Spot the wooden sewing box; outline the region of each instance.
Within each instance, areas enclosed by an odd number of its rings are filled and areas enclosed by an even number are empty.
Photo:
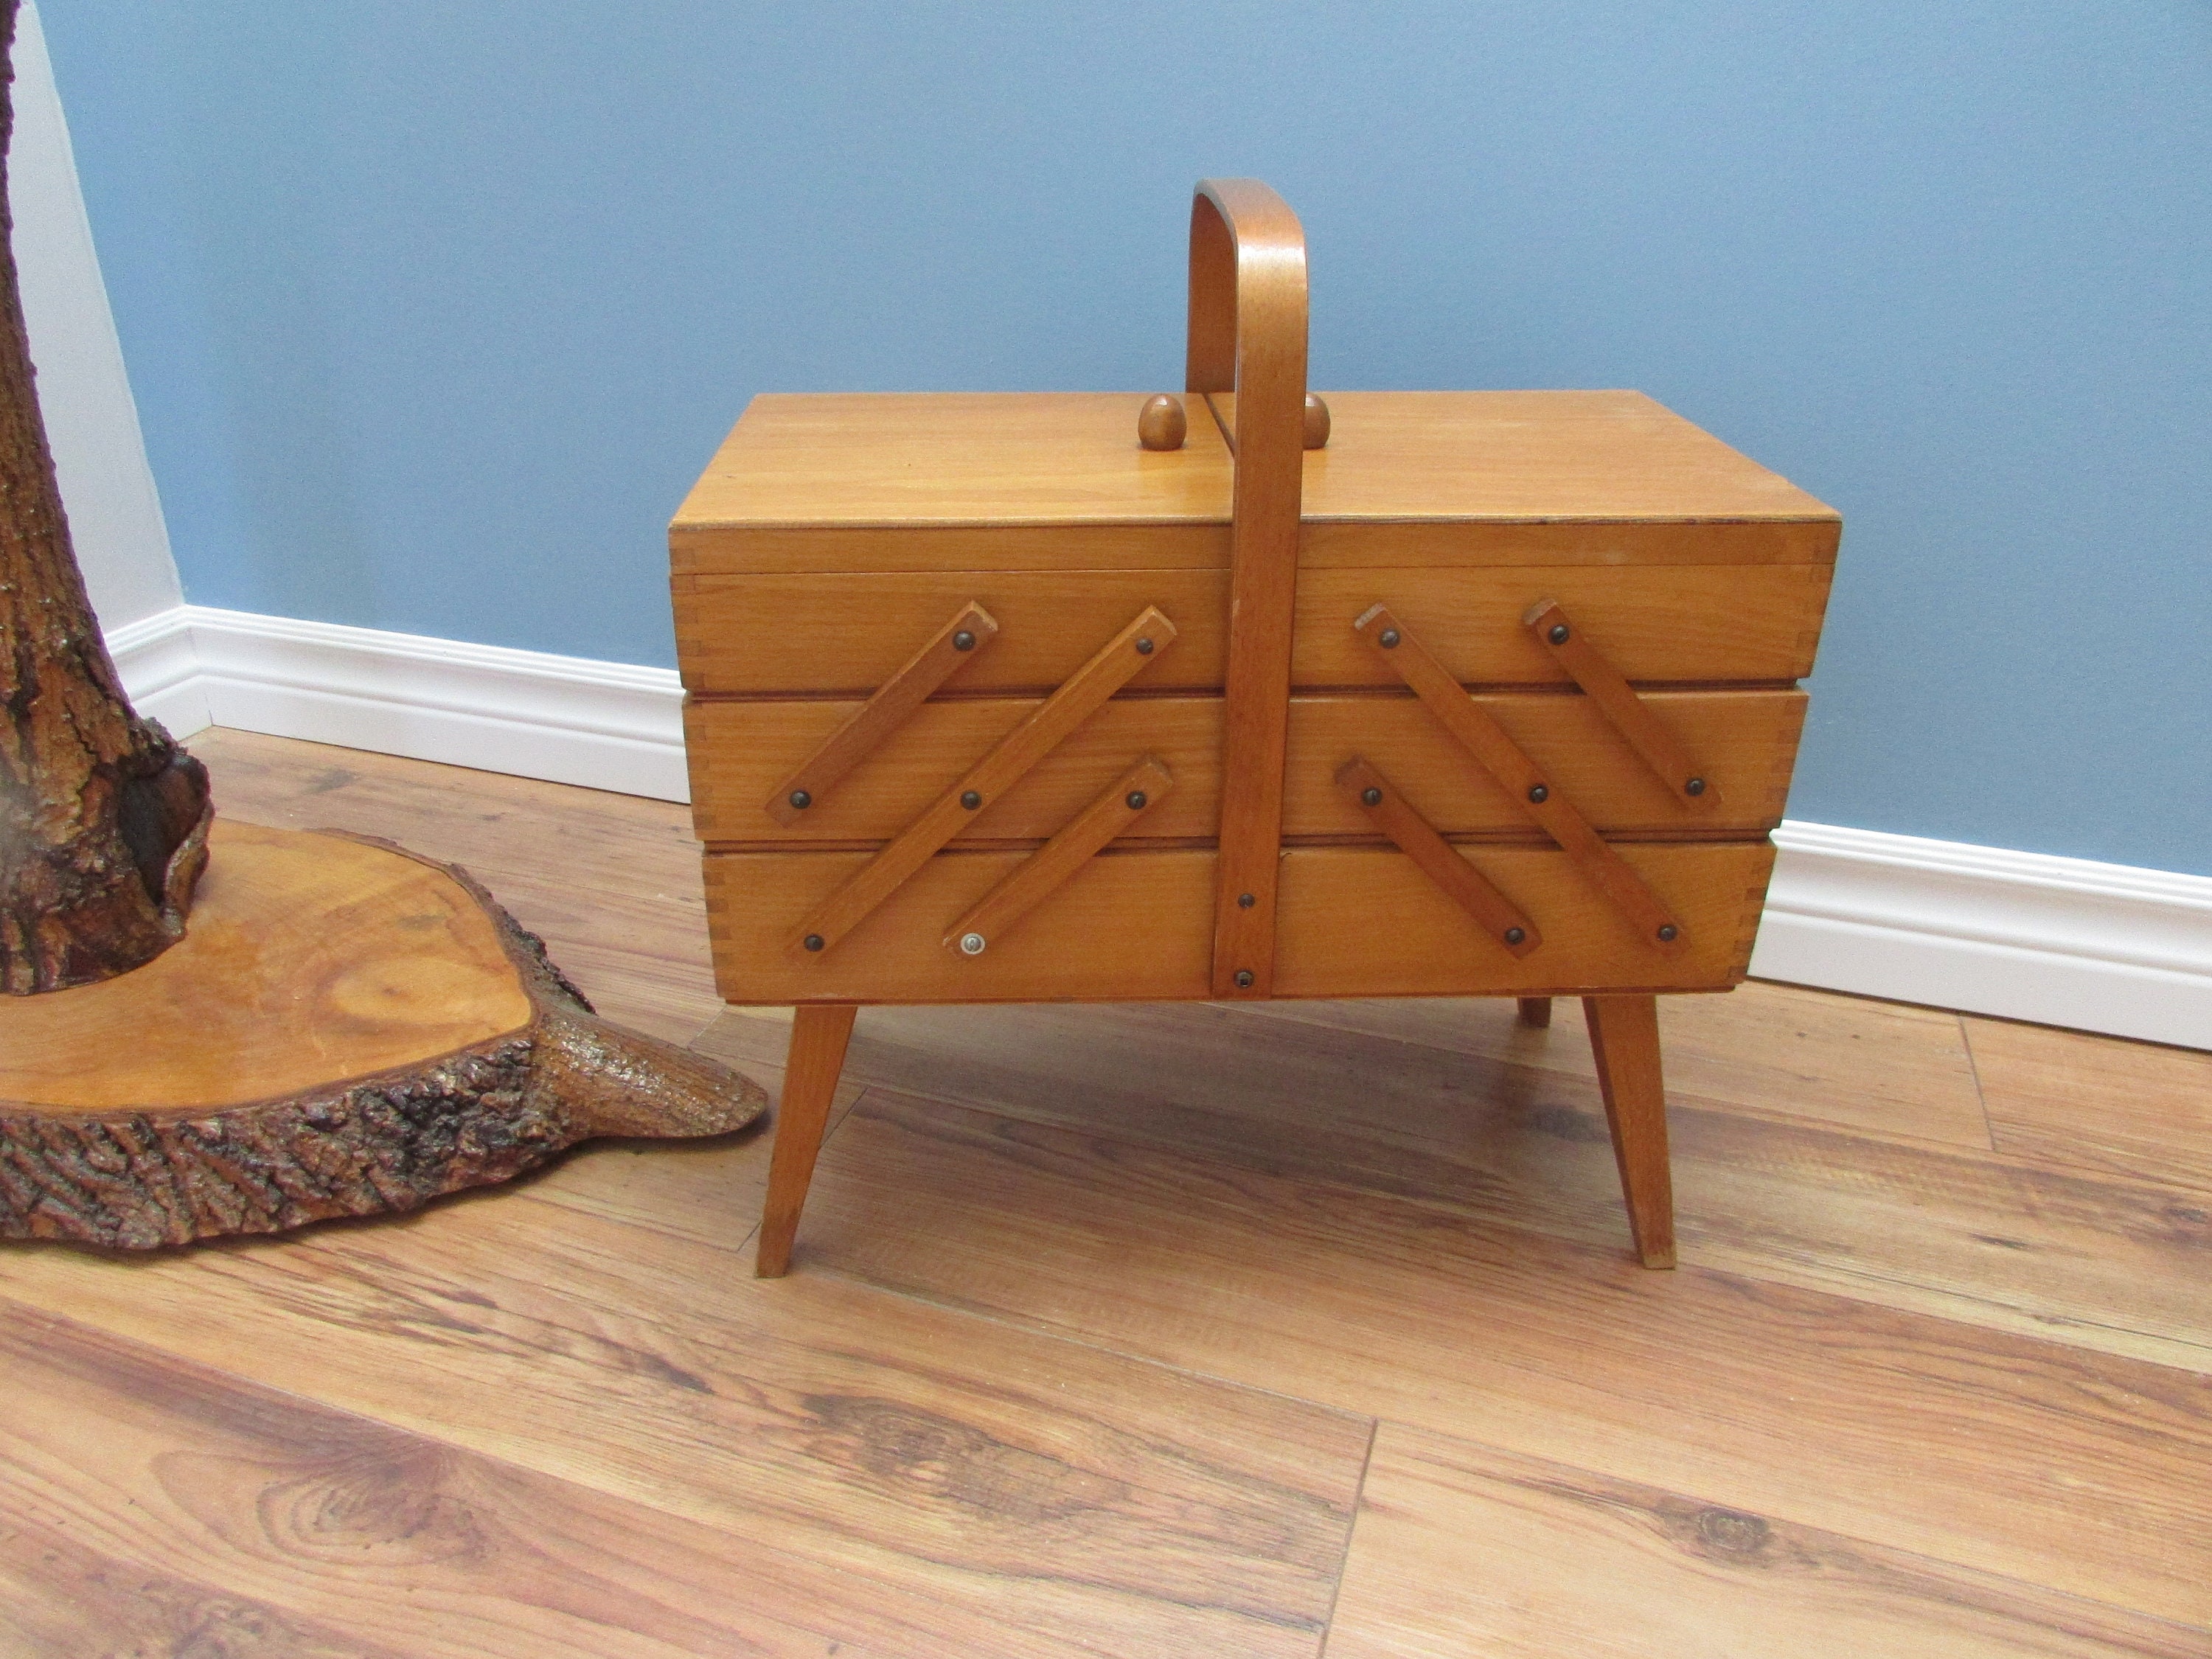
[[[752,401],[672,524],[672,582],[695,811],[720,994],[734,1004],[798,1005],[757,1271],[782,1273],[859,1004],[1507,995],[1540,1025],[1556,994],[1583,997],[1639,1259],[1671,1266],[1674,1252],[1655,994],[1728,990],[1744,977],[1768,878],[1841,526],[1835,511],[1636,392],[1307,392],[1304,234],[1286,204],[1257,180],[1206,180],[1193,200],[1187,384],[1181,404],[1146,394],[764,395]]]

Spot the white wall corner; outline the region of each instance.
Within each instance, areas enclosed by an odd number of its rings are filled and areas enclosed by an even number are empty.
[[[103,281],[36,6],[27,0],[19,15],[15,52],[14,132],[8,155],[13,244],[40,404],[77,555],[94,610],[110,629],[151,618],[182,604],[182,593]]]
[[[213,723],[191,627],[189,608],[179,604],[148,617],[102,631],[125,690],[139,714],[160,721],[174,738],[186,738]]]

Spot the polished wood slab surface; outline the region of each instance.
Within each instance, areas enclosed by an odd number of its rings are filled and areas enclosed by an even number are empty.
[[[363,843],[274,835],[252,823],[219,817],[210,836],[211,864],[185,939],[127,976],[40,996],[0,1000],[0,1102],[101,1110],[182,1111],[295,1095],[313,1087],[399,1068],[523,1029],[533,1012],[490,921],[458,884],[428,866]],[[102,1048],[105,1064],[88,1069],[81,1061],[89,1044]]]
[[[750,1277],[769,1139],[589,1150],[514,1188],[441,1202],[413,1218],[126,1261],[40,1246],[0,1252],[0,1654],[997,1656],[1407,1655],[2205,1656],[2212,1644],[2212,1173],[2204,1155],[2212,1056],[1757,983],[1663,1002],[1680,1270],[1658,1276],[1632,1265],[1583,1021],[1522,1026],[1510,1000],[862,1010],[790,1279]],[[790,1027],[781,1010],[723,1010],[714,994],[687,808],[234,733],[196,738],[230,820],[379,833],[470,866],[611,1013],[732,1060],[774,1090]]]

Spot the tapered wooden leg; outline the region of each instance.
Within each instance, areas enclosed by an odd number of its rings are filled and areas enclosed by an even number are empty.
[[[1656,998],[1650,995],[1595,995],[1583,999],[1601,1087],[1637,1252],[1646,1268],[1670,1268],[1676,1265],[1671,1182]]]
[[[1552,1022],[1553,999],[1549,997],[1524,997],[1517,1000],[1520,1023],[1533,1028],[1547,1028]]]
[[[812,1175],[857,1011],[855,1005],[801,1005],[796,1011],[781,1095],[777,1111],[769,1184],[757,1253],[757,1275],[763,1278],[781,1277],[787,1271],[793,1240]]]

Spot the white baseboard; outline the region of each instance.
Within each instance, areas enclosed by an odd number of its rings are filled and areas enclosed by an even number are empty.
[[[2212,1048],[2212,878],[1793,821],[1775,832],[1779,855],[1752,969],[1759,977],[2197,1048]],[[108,639],[124,682],[139,707],[182,737],[211,724],[672,800],[688,799],[681,723],[683,693],[675,672],[185,605],[116,630]]]
[[[1774,834],[1779,854],[1751,970],[1761,977],[2195,1048],[2212,1048],[2212,878],[1787,820]]]
[[[181,737],[210,724],[671,800],[689,799],[681,721],[683,691],[676,672],[186,605],[114,631],[108,644],[136,703]]]

